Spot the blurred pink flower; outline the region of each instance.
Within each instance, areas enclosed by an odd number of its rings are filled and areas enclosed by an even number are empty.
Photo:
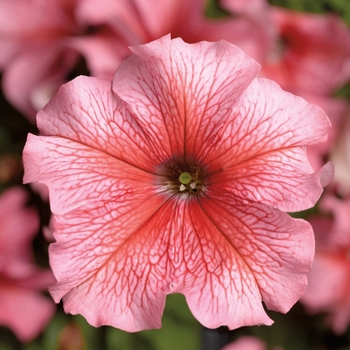
[[[337,138],[333,144],[333,148],[330,154],[330,158],[334,163],[336,167],[335,170],[334,179],[333,183],[337,191],[341,196],[346,197],[350,196],[350,109],[348,108],[346,116],[340,126],[341,130]]]
[[[242,336],[237,340],[225,346],[222,350],[267,350],[267,346],[264,341],[260,339],[253,336]],[[284,349],[280,346],[275,346],[271,348],[273,349],[271,350],[282,350]]]
[[[222,39],[229,41],[238,46],[249,55],[260,63],[265,61],[266,58],[274,48],[275,41],[279,37],[278,29],[272,19],[271,12],[272,7],[267,0],[219,0],[218,2],[220,6],[230,14],[231,14],[236,21],[236,28],[233,28],[226,33],[222,33]],[[218,40],[221,38],[217,37],[214,39]]]
[[[117,34],[123,39],[126,46],[143,44],[159,38],[170,33],[173,38],[180,37],[187,42],[192,43],[204,40],[209,41],[217,41],[223,39],[237,45],[256,60],[262,59],[272,47],[273,27],[268,19],[268,11],[250,11],[248,7],[238,4],[234,5],[227,3],[222,4],[235,15],[237,10],[239,16],[212,19],[205,16],[207,1],[203,0],[122,0],[116,2],[112,0],[105,0],[105,6],[100,6],[100,0],[81,0],[79,16],[89,23],[99,24],[101,18],[112,27]],[[247,1],[254,6],[256,1]],[[264,0],[259,3],[268,4]]]
[[[111,78],[112,74],[108,69],[113,65],[113,71],[127,49],[122,49],[107,27],[100,26],[89,35],[89,23],[82,21],[77,15],[80,0],[0,0],[0,68],[3,72],[3,90],[10,102],[34,121],[36,111],[44,105],[52,96],[58,86],[65,82],[67,76],[78,60],[79,41],[88,42],[93,46],[94,52],[93,57],[84,55],[93,74],[107,75]],[[118,50],[122,51],[119,57]],[[99,62],[98,67],[95,62]]]
[[[72,0],[0,0],[0,68],[3,72],[3,89],[10,102],[34,121],[36,111],[45,105],[59,86],[64,82],[78,60],[80,53],[85,59],[91,75],[101,78],[112,79],[115,69],[122,60],[131,53],[127,46],[145,43],[170,33],[175,37],[180,36],[189,42],[197,42],[201,40],[215,41],[225,39],[240,46],[256,59],[263,57],[270,48],[272,42],[269,21],[264,21],[266,15],[242,16],[235,18],[209,19],[204,16],[206,0]]]
[[[349,113],[349,101],[340,98],[336,98],[305,94],[302,96],[310,103],[316,104],[324,110],[331,121],[332,127],[328,135],[327,141],[321,144],[313,145],[309,146],[307,151],[309,160],[314,169],[321,167],[325,159],[329,159],[330,155],[335,143],[339,142],[340,135],[344,133],[343,126],[346,119]],[[336,178],[341,164],[335,164],[334,160],[330,159],[335,166],[335,174],[334,179]]]
[[[340,18],[333,14],[314,14],[298,12],[276,7],[271,7],[271,15],[280,33],[280,39],[276,42],[275,47],[265,61],[262,68],[262,76],[275,80],[285,90],[304,96],[305,93],[325,96],[329,96],[333,93],[350,79],[350,30]]]
[[[260,339],[252,336],[245,336],[241,337],[237,340],[225,346],[222,350],[267,350],[267,347],[263,340]]]
[[[66,312],[83,314],[93,326],[107,324],[129,331],[160,327],[167,293],[183,293],[194,316],[207,327],[226,325],[231,329],[245,325],[271,324],[272,320],[265,313],[262,301],[271,309],[286,313],[303,294],[314,251],[314,239],[311,227],[306,221],[292,218],[283,211],[299,211],[313,206],[332,177],[333,167],[329,164],[315,173],[306,159],[306,146],[325,140],[330,124],[324,112],[316,106],[280,89],[273,81],[256,78],[260,66],[235,46],[226,42],[187,44],[180,39],[170,40],[169,35],[151,43],[131,48],[135,54],[120,65],[112,83],[94,78],[80,77],[64,85],[44,109],[38,113],[38,126],[42,136],[29,135],[24,151],[25,182],[36,181],[47,184],[50,192],[51,208],[55,216],[55,242],[50,247],[50,262],[58,282],[50,291],[56,303],[62,298]]]
[[[21,341],[29,341],[38,336],[52,316],[55,308],[53,303],[49,299],[44,297],[39,294],[39,290],[44,290],[48,283],[53,283],[54,281],[51,271],[41,271],[35,266],[32,255],[31,246],[32,240],[38,228],[39,223],[37,214],[33,210],[25,208],[26,194],[20,187],[8,190],[0,196],[0,324],[10,327]]]
[[[316,252],[312,270],[308,275],[309,283],[305,295],[301,300],[310,312],[314,313],[319,312],[324,312],[328,314],[328,319],[334,331],[339,334],[343,333],[347,328],[350,323],[350,286],[349,282],[350,270],[350,198],[343,201],[332,196],[328,195],[322,199],[320,204],[323,211],[329,211],[334,215],[334,219],[327,217],[316,217],[310,220],[314,228],[316,237]]]

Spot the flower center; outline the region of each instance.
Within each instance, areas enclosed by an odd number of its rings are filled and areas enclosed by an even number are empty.
[[[197,171],[193,174],[188,173],[190,172],[184,171],[186,172],[181,173],[178,179],[180,183],[178,188],[180,193],[185,193],[196,194],[202,190],[202,182],[198,175],[199,175]]]
[[[204,170],[202,166],[197,162],[193,160],[187,160],[185,161],[177,159],[174,159],[160,166],[158,173],[160,176],[160,180],[162,188],[169,192],[173,194],[188,195],[199,195],[204,189],[203,183],[204,175]]]

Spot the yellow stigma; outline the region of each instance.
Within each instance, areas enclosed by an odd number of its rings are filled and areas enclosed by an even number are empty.
[[[179,180],[181,183],[186,185],[186,184],[190,183],[191,179],[192,181],[192,177],[188,172],[184,172],[179,176]]]

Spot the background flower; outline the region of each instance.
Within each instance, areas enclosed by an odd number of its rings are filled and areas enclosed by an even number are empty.
[[[244,337],[242,337],[228,345],[223,348],[222,350],[266,350],[266,346],[262,340],[254,337],[248,336]]]
[[[35,121],[35,113],[46,104],[59,87],[74,70],[79,61],[79,57],[83,57],[91,74],[97,77],[111,79],[119,63],[131,53],[127,46],[149,42],[170,32],[174,38],[179,36],[190,42],[197,42],[205,39],[211,41],[225,39],[239,45],[256,58],[260,58],[270,47],[272,29],[263,22],[267,15],[267,11],[252,15],[248,13],[237,18],[210,19],[205,16],[205,0],[169,0],[165,1],[153,0],[147,2],[136,0],[113,1],[77,0],[72,1],[60,0],[47,1],[43,0],[0,0],[0,69],[4,71],[2,80],[4,92],[13,105],[28,116],[30,120]]]
[[[305,93],[328,96],[348,81],[350,77],[350,30],[341,19],[333,14],[323,15],[303,13],[280,8],[272,8],[271,15],[276,24],[279,32],[279,40],[276,40],[274,49],[263,64],[262,75],[278,82],[284,89],[300,95]]]
[[[350,264],[349,254],[350,244],[350,233],[349,229],[350,225],[350,203],[349,199],[343,201],[329,195],[322,200],[321,204],[323,211],[329,211],[334,215],[334,219],[330,218],[314,217],[312,221],[314,228],[317,242],[315,259],[311,273],[309,275],[309,285],[302,301],[310,312],[325,312],[328,316],[328,320],[335,332],[339,334],[344,333],[350,322],[350,288],[349,284]]]
[[[34,263],[31,248],[31,241],[38,228],[38,217],[34,210],[25,207],[26,193],[20,187],[10,189],[1,195],[0,200],[0,310],[0,324],[11,328],[20,340],[26,342],[31,340],[38,336],[47,324],[54,313],[55,308],[53,303],[47,298],[39,294],[41,290],[45,290],[48,284],[55,282],[50,270],[39,270]]]

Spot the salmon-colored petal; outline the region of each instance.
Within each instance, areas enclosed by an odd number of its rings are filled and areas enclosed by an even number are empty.
[[[48,136],[59,136],[74,141],[78,144],[85,145],[110,155],[115,158],[145,169],[152,172],[155,159],[164,158],[165,150],[154,146],[154,140],[156,136],[147,129],[148,125],[144,125],[128,111],[124,103],[111,91],[111,81],[81,76],[62,86],[54,97],[37,116],[37,123],[42,134]]]
[[[242,198],[250,199],[268,204],[285,211],[300,211],[314,205],[323,191],[323,187],[331,181],[333,174],[333,168],[330,163],[315,173],[307,159],[306,146],[325,141],[331,124],[324,112],[315,105],[310,104],[301,98],[281,90],[278,85],[269,80],[257,79],[249,87],[243,95],[240,106],[232,108],[230,119],[221,129],[216,142],[212,143],[210,139],[204,143],[202,148],[210,176],[208,183],[220,183],[222,190],[230,192]]]
[[[303,295],[306,285],[305,273],[309,271],[313,260],[314,252],[314,236],[310,224],[303,220],[293,219],[286,214],[270,207],[252,202],[242,201],[222,192],[214,187],[208,190],[208,199],[201,202],[202,209],[225,241],[227,252],[228,246],[235,252],[245,269],[245,275],[253,276],[262,299],[268,308],[282,312],[287,312],[294,303]],[[225,252],[225,247],[221,245],[220,253]],[[237,264],[232,262],[232,272]],[[231,261],[228,255],[224,261]],[[216,237],[211,237],[214,242]]]
[[[168,36],[148,44],[132,48],[133,52],[137,55],[126,60],[122,63],[116,73],[113,83],[113,91],[128,103],[140,122],[150,126],[155,142],[162,144],[169,158],[173,155],[183,156],[185,154],[195,156],[202,143],[198,140],[212,139],[217,133],[215,129],[225,123],[232,107],[239,99],[245,89],[258,72],[260,66],[236,47],[223,41],[216,43],[208,43],[204,42],[193,45],[186,44],[180,39],[171,40]]]

